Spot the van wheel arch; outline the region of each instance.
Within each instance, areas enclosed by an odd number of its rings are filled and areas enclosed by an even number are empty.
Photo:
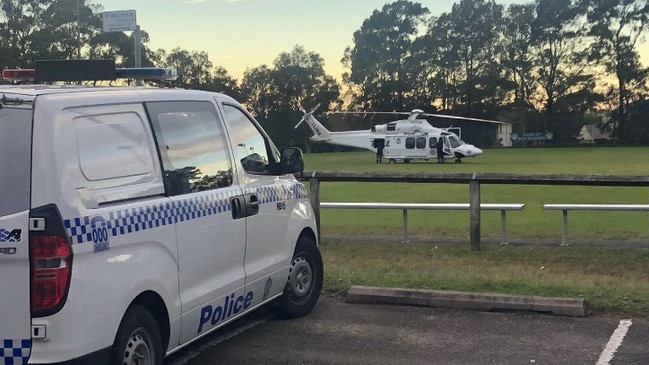
[[[158,293],[151,291],[141,293],[138,297],[137,296],[131,305],[139,305],[144,307],[151,312],[157,323],[160,333],[163,346],[165,350],[167,349],[170,336],[170,325],[169,314],[162,298]]]
[[[286,283],[281,296],[270,303],[270,308],[279,318],[295,318],[303,316],[311,312],[317,302],[323,285],[324,269],[323,260],[316,243],[315,237],[304,234],[298,238],[291,262],[289,272]]]
[[[162,364],[167,349],[169,345],[170,327],[169,322],[169,314],[162,298],[156,292],[148,291],[139,295],[133,300],[126,311],[117,331],[113,345],[111,356],[110,364],[124,364],[123,353],[118,347],[123,347],[127,344],[139,343],[143,346],[147,346],[149,341],[151,346],[158,347],[152,349],[152,353],[158,358],[154,364]],[[144,341],[132,341],[127,338],[137,332],[138,336],[149,337]]]
[[[160,331],[158,328],[156,320],[148,309],[139,305],[131,305],[126,312],[120,324],[111,350],[110,365],[140,364],[145,365],[162,365],[165,354],[165,349],[162,344]]]

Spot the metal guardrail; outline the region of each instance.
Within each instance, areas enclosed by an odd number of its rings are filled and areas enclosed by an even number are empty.
[[[546,210],[562,210],[563,219],[562,234],[562,241],[561,245],[564,246],[568,245],[568,211],[571,210],[605,211],[645,211],[649,212],[649,204],[544,204],[543,208]]]
[[[320,202],[320,208],[347,209],[401,209],[403,220],[403,242],[408,242],[407,219],[407,214],[408,210],[470,210],[470,203],[404,203],[358,202]],[[479,205],[481,210],[497,210],[501,212],[501,239],[500,244],[505,245],[508,243],[506,237],[506,214],[507,210],[514,211],[524,210],[525,204],[504,204],[484,203]]]
[[[388,182],[411,183],[456,183],[469,185],[470,237],[471,248],[479,251],[481,238],[480,227],[480,213],[481,209],[480,196],[480,184],[493,184],[504,185],[508,184],[527,185],[602,186],[649,187],[649,176],[584,175],[558,174],[522,174],[500,173],[434,173],[380,172],[354,171],[350,172],[340,171],[304,171],[299,179],[310,182],[310,199],[315,211],[317,225],[320,229],[320,198],[319,191],[321,182]]]

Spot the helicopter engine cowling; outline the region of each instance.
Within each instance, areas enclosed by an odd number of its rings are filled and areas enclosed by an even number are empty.
[[[380,125],[376,125],[372,127],[371,126],[371,131],[374,132],[385,133],[387,130],[386,125],[384,124]]]

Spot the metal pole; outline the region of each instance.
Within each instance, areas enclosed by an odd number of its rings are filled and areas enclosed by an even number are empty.
[[[81,47],[80,26],[80,2],[84,0],[77,0],[76,4],[77,6],[76,12],[77,20],[77,59],[81,59]]]
[[[568,232],[568,210],[564,210],[562,211],[563,215],[563,224],[562,241],[561,246],[567,246],[568,244],[567,240]]]
[[[317,230],[318,241],[320,241],[320,231],[321,233],[320,224],[320,210],[319,183],[319,179],[315,175],[315,170],[313,175],[310,179],[310,199],[313,211],[314,211],[315,218]]]
[[[141,38],[140,27],[138,24],[135,31],[134,32],[134,49],[135,65],[134,67],[138,68],[142,67],[141,50]],[[137,80],[136,78],[136,85],[138,86],[142,86],[142,79],[138,78]]]
[[[472,250],[480,250],[481,241],[480,234],[480,184],[476,177],[475,172],[472,179],[470,182],[470,241]]]
[[[407,209],[403,209],[403,243],[407,243],[408,242],[407,227]]]
[[[508,244],[506,238],[506,210],[501,210],[501,245],[506,245]]]

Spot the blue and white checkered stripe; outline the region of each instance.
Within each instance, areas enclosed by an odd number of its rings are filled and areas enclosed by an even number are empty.
[[[235,195],[231,191],[227,193],[218,193],[155,205],[134,208],[110,212],[106,220],[106,226],[111,236],[117,236],[208,216],[231,211],[230,198]],[[305,198],[309,196],[301,183],[296,183],[291,186],[281,185],[256,188],[261,204],[266,204],[284,200]],[[92,225],[90,216],[65,219],[64,224],[73,244],[80,244],[86,242],[92,242]]]
[[[109,213],[106,222],[106,226],[111,236],[118,236],[175,223],[226,212],[231,210],[230,197],[235,194],[231,193],[218,193],[160,204],[127,209]],[[65,219],[64,224],[73,244],[79,244],[92,241],[92,225],[90,216]]]
[[[292,188],[293,192],[294,198],[299,199],[305,199],[309,198],[309,196],[304,185],[302,184],[294,184]]]
[[[309,198],[305,188],[302,184],[297,183],[290,186],[285,185],[269,186],[261,187],[257,189],[257,195],[258,193],[260,203],[263,204],[273,203],[279,201],[294,199],[300,199]]]
[[[1,343],[0,352],[0,364],[7,365],[26,364],[29,358],[31,350],[31,339],[2,339],[0,345]]]
[[[16,237],[11,235],[12,232],[8,230],[2,229],[0,229],[0,242],[20,242],[20,241],[19,235],[17,239]]]

